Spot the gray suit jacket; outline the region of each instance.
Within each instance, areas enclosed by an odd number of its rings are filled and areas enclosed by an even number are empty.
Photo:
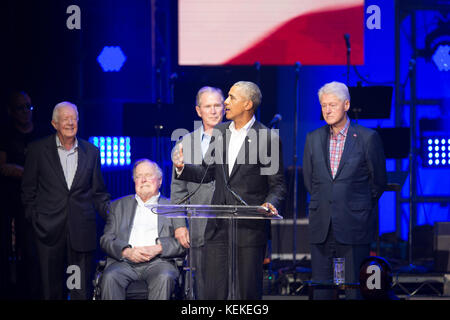
[[[104,233],[100,240],[100,244],[103,251],[108,255],[106,268],[112,263],[116,261],[123,261],[122,254],[122,250],[129,245],[129,240],[132,226],[137,206],[137,202],[134,194],[120,198],[111,204],[111,209],[104,229]],[[184,249],[174,237],[174,227],[171,219],[161,215],[158,215],[158,230],[159,240],[162,246],[163,251],[159,258],[169,260],[173,260],[178,257],[182,257],[186,253]],[[159,197],[159,204],[169,204],[170,202],[167,198]]]
[[[193,164],[202,164],[201,136],[200,138],[201,128],[199,128],[183,137],[183,153],[186,163]],[[198,183],[180,180],[175,178],[176,175],[174,167],[172,170],[171,193],[171,202],[175,204],[188,194],[189,194],[195,191],[199,185]],[[202,184],[199,189],[187,202],[189,204],[211,204],[212,197],[214,192],[215,181],[210,181]],[[204,236],[207,220],[207,219],[200,218],[198,219],[192,219],[190,229],[190,236],[191,246],[196,247],[204,245]],[[174,219],[175,228],[186,225],[185,219]]]

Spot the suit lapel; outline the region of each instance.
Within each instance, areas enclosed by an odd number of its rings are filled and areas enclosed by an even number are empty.
[[[329,149],[329,126],[327,125],[322,128],[324,129],[320,131],[320,133],[321,143],[323,152],[323,156],[325,160],[326,166],[327,171],[330,176],[330,178],[332,178],[330,162]]]
[[[238,159],[245,159],[244,163],[246,163],[249,158],[249,152],[250,148],[249,144],[252,143],[257,143],[257,141],[251,141],[247,132],[247,134],[240,148],[231,173],[229,177],[230,180],[238,171],[241,167],[241,164],[238,163]],[[258,130],[259,128],[258,123],[259,122],[255,121],[250,129],[251,130]]]
[[[86,165],[87,154],[84,146],[80,140],[78,140],[78,144],[77,157],[78,158],[77,163],[77,167],[71,187],[72,190],[76,184],[80,179]]]
[[[60,181],[65,187],[66,190],[68,190],[67,183],[64,174],[60,159],[58,153],[56,142],[56,135],[52,135],[49,139],[49,143],[47,145],[47,150],[48,152],[46,153],[49,161],[50,166],[54,169],[56,175]]]
[[[125,206],[124,211],[127,227],[127,240],[129,243],[132,227],[132,226],[136,212],[137,205],[137,201],[134,196],[131,196],[127,202]],[[132,214],[127,214],[127,213],[131,213]]]
[[[352,150],[355,144],[357,137],[356,131],[354,127],[350,123],[350,125],[347,132],[347,136],[345,140],[344,149],[340,160],[338,169],[336,173],[335,178],[337,177],[342,170],[346,163],[347,159],[352,152]]]

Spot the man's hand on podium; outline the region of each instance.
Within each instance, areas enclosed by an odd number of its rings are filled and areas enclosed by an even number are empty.
[[[261,206],[266,208],[269,209],[266,213],[266,216],[278,216],[278,212],[276,208],[270,203],[267,202],[261,205]]]

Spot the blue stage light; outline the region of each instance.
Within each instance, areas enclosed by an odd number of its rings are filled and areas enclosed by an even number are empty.
[[[450,139],[447,132],[443,132],[438,135],[430,136],[422,136],[422,157],[423,159],[422,166],[427,167],[443,167],[450,168]]]
[[[448,45],[439,45],[432,57],[433,60],[439,71],[449,71],[450,69],[450,46]]]
[[[95,145],[100,148],[101,166],[111,167],[128,166],[131,164],[131,154],[130,137],[92,137],[88,140]],[[126,152],[123,150],[127,150]]]
[[[97,58],[97,60],[104,72],[111,72],[115,71],[116,73],[118,70],[119,72],[126,60],[126,57],[119,46],[105,46]]]

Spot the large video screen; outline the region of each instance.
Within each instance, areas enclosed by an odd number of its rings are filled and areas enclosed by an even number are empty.
[[[351,51],[351,63],[359,65],[364,64],[364,0],[194,0],[178,0],[178,59],[179,65],[252,65],[256,62],[266,65],[292,65],[299,61],[303,65],[345,65],[347,61],[347,47],[344,35],[349,35]]]

